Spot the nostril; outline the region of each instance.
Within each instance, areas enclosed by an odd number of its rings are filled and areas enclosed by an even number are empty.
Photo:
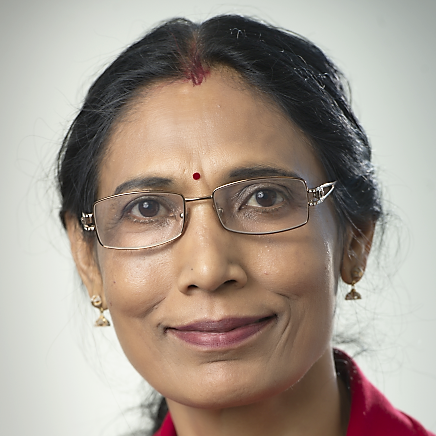
[[[197,289],[201,289],[201,287],[197,285],[192,284],[185,288],[189,291],[193,291]],[[223,282],[221,286],[217,286],[220,287],[224,285],[230,285],[237,284],[237,281],[235,280],[228,280],[224,282]],[[211,290],[215,290],[219,288],[213,288],[215,289],[211,289]]]
[[[187,289],[189,290],[193,290],[198,288],[198,286],[194,285],[189,285]]]

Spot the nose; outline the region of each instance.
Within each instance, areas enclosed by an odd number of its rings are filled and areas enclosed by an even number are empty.
[[[214,292],[221,290],[235,290],[244,286],[248,280],[235,239],[240,236],[226,230],[221,226],[216,213],[213,209],[211,201],[201,201],[197,203],[189,203],[187,219],[184,235],[177,242],[179,265],[178,289],[184,293],[192,293],[198,291]]]

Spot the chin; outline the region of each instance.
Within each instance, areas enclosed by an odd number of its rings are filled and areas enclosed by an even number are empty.
[[[195,379],[195,383],[191,383],[188,389],[184,390],[180,389],[180,395],[174,395],[174,390],[167,396],[162,392],[165,397],[171,401],[191,407],[201,409],[208,409],[213,410],[244,406],[271,399],[285,392],[297,383],[304,375],[304,370],[294,374],[284,374],[281,378],[277,370],[267,374],[267,365],[263,365],[261,370],[249,372],[248,369],[237,371],[225,371],[223,362],[215,362],[220,365],[213,365],[208,369],[209,377],[202,377],[200,374]],[[209,376],[213,372],[213,378]]]

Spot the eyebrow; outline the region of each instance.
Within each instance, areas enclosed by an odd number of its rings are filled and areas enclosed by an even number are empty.
[[[171,179],[159,177],[147,177],[143,178],[138,178],[126,181],[118,186],[115,190],[113,195],[137,190],[156,189],[162,190],[163,189],[167,189],[174,183]]]
[[[229,178],[233,181],[255,178],[276,176],[293,177],[301,178],[301,176],[294,172],[278,167],[267,165],[257,165],[249,167],[242,167],[232,170],[229,174]],[[143,177],[129,180],[119,185],[114,191],[113,195],[140,190],[154,189],[161,190],[169,189],[174,183],[172,179],[160,177]]]
[[[250,167],[241,167],[235,169],[230,172],[230,178],[234,180],[255,178],[262,177],[280,176],[289,177],[294,177],[301,178],[301,176],[294,172],[283,168],[267,165],[257,165]]]

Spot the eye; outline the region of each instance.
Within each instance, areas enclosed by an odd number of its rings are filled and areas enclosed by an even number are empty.
[[[151,218],[149,217],[154,217],[158,215],[161,209],[161,205],[158,201],[149,199],[141,199],[137,204],[133,206],[130,213],[137,216]]]
[[[124,209],[121,215],[131,220],[142,223],[150,223],[157,219],[163,219],[172,215],[177,208],[177,204],[172,203],[169,198],[153,195],[155,196],[141,196],[136,198],[123,208]]]
[[[246,204],[247,206],[258,207],[262,207],[266,208],[275,206],[280,203],[284,201],[283,197],[280,193],[275,190],[271,189],[261,189],[254,192],[249,199]]]

